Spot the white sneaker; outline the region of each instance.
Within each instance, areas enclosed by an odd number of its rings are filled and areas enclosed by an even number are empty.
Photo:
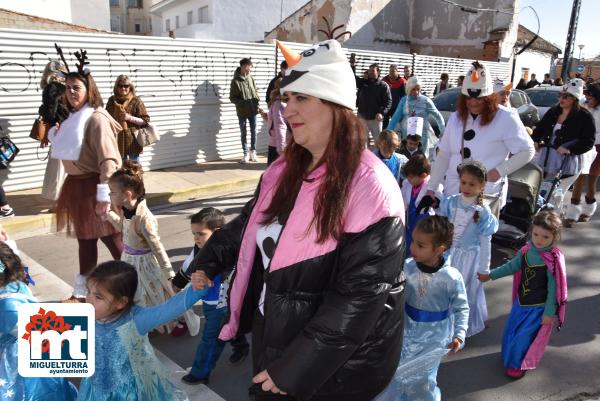
[[[248,163],[250,159],[249,160],[249,156],[248,154],[244,154],[243,158],[240,161],[240,163],[244,164]]]
[[[259,161],[257,159],[256,151],[255,150],[251,150],[249,154],[250,155],[249,159],[251,162],[255,162]]]

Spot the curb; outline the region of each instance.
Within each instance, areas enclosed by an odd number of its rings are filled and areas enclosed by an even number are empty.
[[[252,189],[259,183],[260,173],[256,177],[240,179],[186,188],[172,192],[148,193],[146,196],[148,206],[154,207],[159,206],[197,199],[203,197],[211,197],[231,191],[235,190]],[[33,215],[17,216],[6,219],[0,220],[5,230],[13,237],[23,234],[30,231],[39,231],[44,230],[45,233],[51,233],[56,225],[56,218],[54,213],[42,213],[44,214]]]

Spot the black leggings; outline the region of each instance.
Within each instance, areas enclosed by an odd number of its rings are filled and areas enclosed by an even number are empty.
[[[4,190],[2,185],[0,185],[0,207],[4,207],[4,206],[8,205],[8,202],[5,191]]]
[[[96,266],[98,257],[97,238],[95,239],[78,239],[79,249],[79,258],[80,274],[86,275]],[[121,233],[115,233],[115,234],[99,238],[101,239],[110,252],[114,260],[119,260],[123,249],[122,237]]]

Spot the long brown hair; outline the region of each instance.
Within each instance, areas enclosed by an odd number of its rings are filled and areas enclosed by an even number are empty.
[[[484,103],[484,107],[482,113],[480,114],[481,120],[480,124],[484,126],[490,123],[493,119],[498,109],[497,99],[497,95],[494,93],[490,95],[483,97]],[[466,121],[469,114],[469,111],[466,104],[467,97],[461,93],[458,97],[457,102],[457,110],[462,121]]]
[[[321,182],[313,204],[314,216],[310,225],[316,224],[317,236],[317,242],[324,243],[329,237],[339,241],[343,230],[343,218],[349,195],[349,188],[358,165],[365,146],[365,137],[361,123],[350,109],[325,100],[321,100],[326,106],[331,108],[333,112],[333,121],[331,135],[326,149],[322,157],[317,163],[315,168],[324,164],[326,168],[326,173]],[[292,210],[303,180],[308,174],[308,170],[312,160],[312,155],[308,150],[296,143],[292,138],[284,153],[285,168],[280,176],[270,204],[265,211],[265,217],[263,224],[270,223],[280,216],[287,216]]]
[[[94,79],[91,74],[83,75],[77,72],[71,72],[66,75],[65,80],[72,79],[76,79],[84,83],[87,91],[87,102],[91,107],[95,109],[104,105],[100,92],[96,84]],[[69,109],[73,109],[72,108],[65,98],[65,103]]]

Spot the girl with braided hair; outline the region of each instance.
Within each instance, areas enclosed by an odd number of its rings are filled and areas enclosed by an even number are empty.
[[[453,243],[449,253],[453,264],[461,273],[465,283],[469,305],[469,325],[467,333],[467,337],[471,336],[480,332],[485,328],[485,320],[487,320],[487,307],[483,287],[476,277],[478,273],[485,274],[489,273],[491,249],[491,236],[498,230],[498,220],[487,205],[483,202],[487,176],[486,168],[482,163],[475,161],[468,161],[459,166],[458,173],[460,184],[460,193],[446,198],[442,201],[438,213],[447,217],[454,225]]]
[[[136,269],[138,280],[137,290],[135,296],[135,303],[141,306],[148,307],[164,303],[175,294],[169,280],[175,275],[165,249],[160,240],[156,218],[146,204],[142,167],[137,161],[125,160],[121,169],[117,170],[110,178],[108,183],[110,190],[109,194],[113,208],[105,217],[123,236],[124,247],[121,260],[130,264]],[[199,318],[191,311],[187,311],[184,315],[193,336],[199,331]],[[158,327],[159,332],[169,332],[176,326],[174,322]]]

